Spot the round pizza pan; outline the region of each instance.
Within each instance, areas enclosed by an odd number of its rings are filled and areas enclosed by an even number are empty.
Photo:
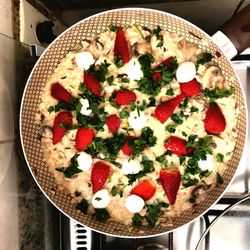
[[[246,110],[246,104],[241,85],[235,73],[229,60],[212,40],[210,36],[194,25],[183,19],[165,12],[151,9],[135,8],[124,8],[103,12],[89,17],[79,22],[68,29],[57,38],[45,51],[36,64],[28,80],[23,96],[20,114],[20,133],[22,145],[25,157],[31,173],[37,184],[49,200],[59,209],[65,214],[82,224],[95,230],[104,233],[121,237],[147,237],[162,234],[173,230],[192,221],[203,214],[207,210],[220,198],[231,181],[239,164],[243,150],[246,134],[247,127]],[[146,228],[129,227],[114,221],[101,222],[96,220],[90,215],[86,215],[75,209],[75,205],[72,204],[70,195],[62,191],[58,191],[54,177],[49,172],[44,159],[43,152],[39,138],[40,131],[40,127],[35,124],[35,118],[41,99],[41,93],[46,83],[47,79],[67,53],[73,49],[81,40],[94,38],[98,34],[105,31],[110,24],[125,27],[131,25],[131,23],[152,28],[159,26],[163,29],[182,35],[187,40],[198,45],[199,48],[214,55],[214,59],[221,69],[224,76],[229,85],[235,87],[235,97],[239,112],[236,128],[236,147],[230,160],[227,165],[227,169],[223,175],[224,183],[206,194],[204,201],[181,214],[181,215],[170,219],[166,219],[166,223],[162,223],[154,227]]]

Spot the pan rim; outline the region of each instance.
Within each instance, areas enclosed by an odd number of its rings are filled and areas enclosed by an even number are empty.
[[[29,163],[24,147],[24,143],[22,131],[22,116],[25,96],[29,85],[30,80],[38,64],[39,64],[43,57],[51,47],[55,43],[66,33],[78,25],[88,20],[104,14],[120,11],[138,10],[155,12],[156,13],[160,13],[180,20],[193,27],[197,29],[216,45],[217,49],[221,51],[217,45],[212,41],[211,37],[204,31],[195,25],[184,19],[173,14],[159,10],[148,8],[129,7],[131,8],[119,8],[111,10],[104,11],[90,16],[84,19],[83,19],[71,26],[58,36],[46,49],[42,54],[34,66],[32,70],[26,83],[21,102],[19,118],[19,127],[21,143],[22,148],[26,163],[30,171],[33,178],[40,189],[47,199],[61,212],[69,218],[72,219],[90,229],[99,233],[104,233],[110,236],[124,238],[147,238],[161,235],[172,232],[178,229],[191,223],[202,216],[204,214],[215,204],[217,203],[219,199],[223,196],[227,189],[234,179],[237,167],[234,174],[224,191],[220,195],[213,204],[208,207],[205,211],[201,213],[196,217],[181,226],[165,232],[141,236],[119,235],[114,234],[101,231],[97,229],[91,228],[85,225],[74,219],[60,208],[57,204],[55,204],[38,182],[38,180],[35,176]],[[234,74],[236,77],[240,87],[244,102],[244,106],[246,110],[246,131],[244,141],[244,149],[246,146],[246,140],[248,133],[248,115],[247,108],[246,97],[244,93],[242,84],[239,79],[233,67]],[[227,57],[227,61],[228,61],[232,68],[232,63]],[[222,52],[223,56],[225,54]],[[241,155],[242,155],[242,150]]]

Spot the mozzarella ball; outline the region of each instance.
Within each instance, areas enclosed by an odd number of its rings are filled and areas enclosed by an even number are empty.
[[[126,198],[125,205],[125,207],[132,213],[136,213],[140,212],[143,208],[145,204],[144,200],[140,197],[136,195],[132,195],[134,194],[131,195]]]
[[[82,114],[88,116],[92,113],[92,110],[89,109],[89,103],[88,99],[81,98],[80,101],[80,102],[82,106],[80,112]]]
[[[102,189],[98,191],[97,191],[92,198],[92,204],[94,208],[105,208],[109,205],[111,198],[110,200],[110,196],[109,193],[107,189]]]
[[[194,63],[190,61],[186,61],[188,62],[184,62],[179,65],[176,71],[176,77],[177,81],[181,83],[188,82],[195,78],[196,74],[196,67]]]
[[[141,171],[142,170],[142,166],[141,165],[137,160],[134,160],[130,159],[132,160],[127,160],[123,162],[122,167],[121,169],[123,174],[125,175],[130,174],[135,174]]]
[[[133,58],[125,65],[126,69],[126,74],[127,74],[129,79],[134,80],[139,80],[143,77],[143,73],[141,69],[141,66],[138,60],[139,59]]]
[[[128,120],[129,125],[135,130],[141,130],[145,126],[147,119],[147,117],[143,111],[139,111],[135,110],[131,112],[129,117]]]
[[[92,156],[84,152],[80,152],[78,157],[77,158],[77,162],[79,166],[78,168],[82,170],[83,171],[87,171],[91,168],[93,161]]]
[[[92,54],[90,52],[86,51],[82,51],[82,52],[76,54],[75,59],[77,65],[80,69],[84,70],[88,70],[91,65],[94,64],[95,61]]]
[[[200,160],[198,161],[199,167],[203,170],[207,170],[212,171],[214,166],[213,160],[213,156],[211,155],[207,155],[207,159],[205,160]]]

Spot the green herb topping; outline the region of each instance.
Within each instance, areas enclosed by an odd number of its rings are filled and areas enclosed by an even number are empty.
[[[55,169],[59,172],[62,172],[65,176],[66,178],[70,178],[74,175],[83,171],[77,167],[79,167],[77,160],[77,156],[78,158],[79,154],[75,154],[71,159],[71,164],[70,166],[66,168],[64,167],[57,168]]]
[[[95,213],[93,214],[96,219],[100,221],[105,221],[109,219],[110,217],[110,215],[108,211],[106,210],[108,209],[95,209]]]
[[[230,89],[222,89],[218,87],[216,87],[212,89],[205,88],[203,91],[204,95],[205,95],[205,97],[209,98],[210,102],[214,102],[216,100],[221,98],[228,97],[233,94],[235,93],[235,88],[231,86],[231,87],[228,88]]]
[[[151,204],[146,204],[145,206],[146,210],[146,214],[145,216],[141,216],[141,215],[137,213],[135,214],[134,215],[132,219],[132,224],[135,226],[142,226],[144,222],[148,224],[147,225],[151,227],[155,225],[161,213],[163,208],[168,208],[169,206],[168,204],[164,202],[160,202],[157,200],[156,200]]]
[[[85,214],[87,214],[88,209],[89,205],[87,201],[88,200],[82,199],[82,201],[76,205],[76,209],[79,210]]]

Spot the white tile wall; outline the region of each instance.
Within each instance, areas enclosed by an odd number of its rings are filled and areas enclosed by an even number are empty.
[[[0,0],[0,12],[1,16],[0,27],[0,33],[4,34],[10,37],[13,37],[12,22],[12,1],[8,0]]]
[[[16,88],[15,77],[15,42],[13,38],[12,25],[12,1],[8,0],[0,0],[0,14],[1,18],[0,25],[0,188],[1,192],[0,199],[0,243],[1,241],[0,249],[9,249],[14,250],[19,248],[18,207],[17,183],[16,174],[16,160],[14,148],[15,144],[14,135],[14,110],[16,103],[16,96],[15,92]]]

